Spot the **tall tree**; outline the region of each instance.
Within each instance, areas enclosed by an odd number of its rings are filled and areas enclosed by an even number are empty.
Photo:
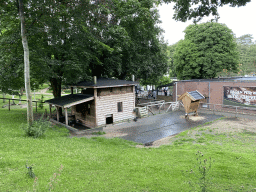
[[[174,65],[174,55],[176,48],[178,44],[178,42],[174,44],[167,47],[168,64],[169,72],[168,70],[170,77],[175,77],[177,76]]]
[[[134,74],[138,77],[145,78],[151,78],[165,73],[167,69],[165,50],[165,44],[160,38],[161,30],[156,24],[160,22],[158,13],[154,6],[154,0],[140,0],[115,1],[111,0],[83,1],[76,0],[66,1],[52,1],[45,4],[43,0],[28,0],[25,5],[28,30],[29,34],[30,48],[32,57],[31,64],[33,76],[49,80],[53,89],[54,97],[61,97],[61,83],[74,83],[93,75],[100,76],[116,77],[124,79]]]
[[[226,5],[230,5],[231,7],[240,6],[244,6],[249,2],[251,2],[251,0],[163,0],[163,2],[168,3],[174,2],[175,3],[174,8],[175,12],[173,18],[176,20],[184,22],[188,20],[193,19],[195,23],[196,22],[200,21],[204,16],[208,16],[212,14],[217,20],[219,17],[217,8]]]
[[[238,56],[237,47],[232,31],[228,27],[223,24],[212,22],[206,22],[208,23],[197,24],[188,26],[185,30],[185,39],[180,41],[177,46],[174,56],[174,64],[178,79],[193,79],[212,78],[216,77],[217,73],[225,69],[229,71],[238,72],[238,63],[239,59]]]
[[[19,0],[19,12],[21,24],[21,33],[22,41],[24,52],[24,69],[25,85],[25,89],[28,102],[27,113],[27,120],[29,125],[32,125],[33,121],[33,111],[32,100],[30,82],[30,73],[29,54],[29,50],[28,43],[25,26],[25,19],[24,14],[23,1],[21,0]]]
[[[239,74],[242,75],[250,75],[255,74],[256,70],[256,45],[253,41],[253,38],[251,34],[246,34],[236,39],[238,45],[239,59],[239,67],[240,71]]]
[[[128,0],[124,1],[114,0],[86,0],[82,1],[78,0],[55,0],[51,1],[37,0],[25,0],[24,6],[30,51],[31,76],[40,81],[46,79],[50,81],[53,89],[54,97],[59,97],[61,94],[61,85],[64,83],[74,83],[78,81],[86,79],[93,75],[112,76],[124,79],[128,77],[132,74],[145,79],[152,79],[166,72],[167,66],[165,50],[166,45],[161,39],[161,29],[156,25],[160,22],[158,13],[154,5],[163,1],[147,0]],[[197,1],[191,0],[166,0],[163,2],[175,2],[176,20],[184,20],[192,18],[197,18],[212,13],[217,13],[216,7],[230,3],[235,6],[241,6],[246,4],[250,0],[239,0],[211,1],[211,5],[205,1],[201,0]],[[0,28],[5,30],[4,35],[6,37],[17,36],[17,14],[15,11],[16,1],[10,0],[0,2],[0,10],[5,12],[1,17],[1,23]],[[190,9],[192,4],[196,4],[195,9]],[[0,66],[5,63],[0,60]],[[12,21],[12,28],[8,25]],[[6,42],[2,37],[1,42]],[[15,47],[16,43],[10,46]]]

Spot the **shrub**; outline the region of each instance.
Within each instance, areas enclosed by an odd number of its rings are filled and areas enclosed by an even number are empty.
[[[21,126],[21,130],[22,128],[26,136],[32,137],[36,138],[44,136],[44,134],[46,131],[50,126],[50,123],[47,118],[46,120],[43,119],[44,113],[39,120],[32,122],[34,123],[30,126],[29,124],[22,124]]]
[[[196,168],[193,172],[192,168],[190,174],[195,174],[195,175],[199,180],[199,182],[197,183],[201,190],[200,191],[204,192],[208,191],[209,185],[210,185],[209,178],[209,173],[211,169],[212,165],[212,161],[213,162],[210,156],[207,160],[207,158],[205,158],[202,152],[198,151],[196,154],[197,156],[196,161],[197,159],[197,166],[195,165],[194,167],[198,167],[198,171],[196,171]],[[193,186],[193,184],[190,180],[189,183],[193,189],[195,187],[197,186]]]
[[[91,134],[96,135],[102,135],[107,134],[105,132],[101,131],[97,132],[94,132]]]
[[[41,99],[39,103],[39,108],[42,109],[43,109],[44,105],[43,106],[44,101],[44,97],[45,96],[41,95]]]
[[[26,167],[28,171],[27,174],[29,176],[32,178],[35,178],[35,175],[33,171],[33,167],[32,166],[34,165],[30,165],[30,167],[27,162],[25,166]]]

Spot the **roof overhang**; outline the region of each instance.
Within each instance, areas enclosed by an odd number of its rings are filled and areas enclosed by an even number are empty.
[[[45,102],[59,107],[68,108],[72,106],[74,106],[83,103],[93,100],[94,100],[94,96],[93,95],[79,94],[69,94],[71,95],[66,95],[59,98],[55,98],[50,100],[46,100]]]
[[[107,88],[118,87],[133,86],[138,85],[136,84],[125,84],[121,85],[116,85],[102,86],[81,86],[77,85],[79,86],[76,85],[72,86],[74,85],[70,85],[70,87],[85,88],[96,88],[94,89],[101,88]]]

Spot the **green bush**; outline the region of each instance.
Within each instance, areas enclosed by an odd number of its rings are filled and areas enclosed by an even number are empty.
[[[44,134],[46,131],[50,126],[50,123],[47,118],[46,120],[43,119],[44,113],[39,120],[32,122],[34,123],[30,126],[29,124],[22,124],[21,126],[21,130],[22,128],[26,136],[32,137],[36,138],[44,136]]]
[[[41,100],[39,102],[39,108],[42,109],[43,109],[44,105],[43,106],[44,101],[44,97],[45,96],[41,95]]]

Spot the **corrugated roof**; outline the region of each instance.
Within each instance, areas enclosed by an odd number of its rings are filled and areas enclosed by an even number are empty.
[[[62,107],[66,108],[67,107],[71,107],[71,106],[86,102],[94,99],[94,97],[93,95],[81,94],[69,94],[71,95],[66,95],[59,98],[56,98],[44,101],[47,103]]]
[[[128,86],[140,84],[138,82],[122,80],[106,78],[99,78],[98,77],[96,85],[95,83],[94,85],[94,81],[86,81],[80,82],[75,85],[73,85],[73,86],[89,88],[89,87],[91,88],[96,87],[94,88],[105,87],[111,87]]]
[[[200,93],[196,90],[197,91],[188,92],[188,94],[189,94],[196,100],[204,99],[205,97]]]

